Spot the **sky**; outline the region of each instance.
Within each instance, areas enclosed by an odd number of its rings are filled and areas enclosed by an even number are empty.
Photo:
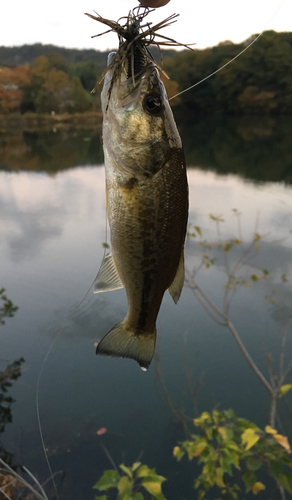
[[[90,36],[105,31],[106,27],[84,15],[84,11],[94,15],[94,9],[102,17],[116,21],[138,5],[138,0],[50,0],[46,2],[38,0],[18,0],[8,1],[0,0],[0,45],[9,46],[14,46],[37,43],[48,44],[71,48],[92,48],[103,51],[117,47],[117,35],[109,34],[96,38]],[[177,22],[170,27],[163,30],[163,34],[183,43],[196,43],[195,48],[203,48],[213,46],[225,40],[229,40],[235,43],[240,43],[254,33],[259,33],[267,29],[272,29],[276,31],[292,31],[292,0],[170,0],[169,4],[148,15],[149,22],[157,23],[174,13],[180,14]]]

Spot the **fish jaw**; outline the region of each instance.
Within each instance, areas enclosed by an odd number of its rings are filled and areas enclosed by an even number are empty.
[[[163,83],[161,81],[157,70],[152,63],[148,63],[143,72],[137,76],[135,86],[131,79],[121,80],[120,84],[114,84],[109,102],[107,97],[110,85],[111,74],[106,77],[101,97],[103,112],[103,142],[105,157],[109,159],[108,163],[112,165],[116,173],[120,172],[121,180],[124,176],[126,182],[130,178],[141,179],[151,176],[158,172],[169,158],[171,148],[182,148],[181,140],[175,124]],[[161,112],[154,115],[145,112],[145,99],[150,95],[159,96],[161,103]]]

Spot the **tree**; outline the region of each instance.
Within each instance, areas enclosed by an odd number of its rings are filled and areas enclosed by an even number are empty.
[[[54,52],[47,55],[47,58],[49,62],[50,69],[54,68],[58,70],[62,71],[66,73],[69,73],[70,68],[70,64],[62,54],[58,52]]]
[[[0,112],[6,113],[18,110],[23,97],[23,93],[22,88],[29,84],[31,80],[31,76],[30,69],[25,66],[21,65],[17,67],[12,69],[8,68],[4,68],[0,69]]]
[[[25,110],[29,109],[41,113],[51,113],[80,112],[88,110],[91,105],[90,100],[77,77],[70,78],[69,74],[62,70],[52,66],[52,60],[55,65],[61,67],[63,58],[57,54],[52,57],[50,62],[49,57],[41,56],[36,59],[32,65],[31,70],[32,75],[31,84],[24,89],[24,96],[22,105]]]
[[[173,455],[179,462],[186,453],[190,461],[194,459],[202,466],[201,473],[195,478],[194,487],[198,492],[198,500],[207,499],[206,494],[219,493],[222,500],[240,500],[243,494],[251,491],[254,495],[266,489],[262,476],[264,468],[279,487],[280,495],[282,491],[285,499],[285,491],[292,493],[292,461],[288,456],[291,452],[287,437],[278,434],[276,430],[269,426],[263,431],[252,422],[241,418],[237,418],[232,410],[219,411],[214,409],[212,413],[204,412],[192,421],[198,430],[199,434],[190,434],[189,438],[173,448]],[[105,446],[102,444],[104,451],[116,469],[105,471],[93,488],[106,493],[95,500],[107,500],[112,490],[118,490],[117,496],[110,496],[121,500],[144,500],[150,494],[151,500],[166,500],[160,487],[166,478],[157,474],[155,469],[151,469],[146,465],[136,462],[131,466],[121,465],[117,468]]]
[[[71,66],[70,71],[70,75],[73,77],[78,77],[82,83],[83,87],[86,91],[91,92],[95,86],[97,81],[100,77],[102,73],[102,69],[101,69],[100,65],[95,62],[83,62],[81,63],[77,63]]]

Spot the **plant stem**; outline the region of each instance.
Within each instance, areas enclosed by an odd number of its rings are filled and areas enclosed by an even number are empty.
[[[277,393],[274,390],[274,392],[271,396],[271,400],[270,415],[270,425],[273,429],[275,426],[276,408]]]
[[[255,373],[269,392],[271,397],[273,398],[275,394],[275,392],[272,387],[259,369],[251,357],[241,340],[237,331],[234,326],[231,322],[227,316],[226,318],[226,323],[234,338],[247,361]]]
[[[257,366],[251,357],[244,345],[237,331],[227,315],[222,312],[212,301],[205,293],[197,283],[193,279],[193,291],[196,290],[200,293],[201,297],[205,300],[209,307],[223,319],[224,319],[226,324],[231,332],[240,349],[250,366],[266,388],[273,398],[275,392],[272,387]]]

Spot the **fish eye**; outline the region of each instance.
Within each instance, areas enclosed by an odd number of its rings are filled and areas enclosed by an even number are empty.
[[[161,101],[161,97],[159,95],[151,94],[146,95],[146,96],[144,100],[144,107],[145,111],[152,115],[158,114],[163,108],[163,105]]]

